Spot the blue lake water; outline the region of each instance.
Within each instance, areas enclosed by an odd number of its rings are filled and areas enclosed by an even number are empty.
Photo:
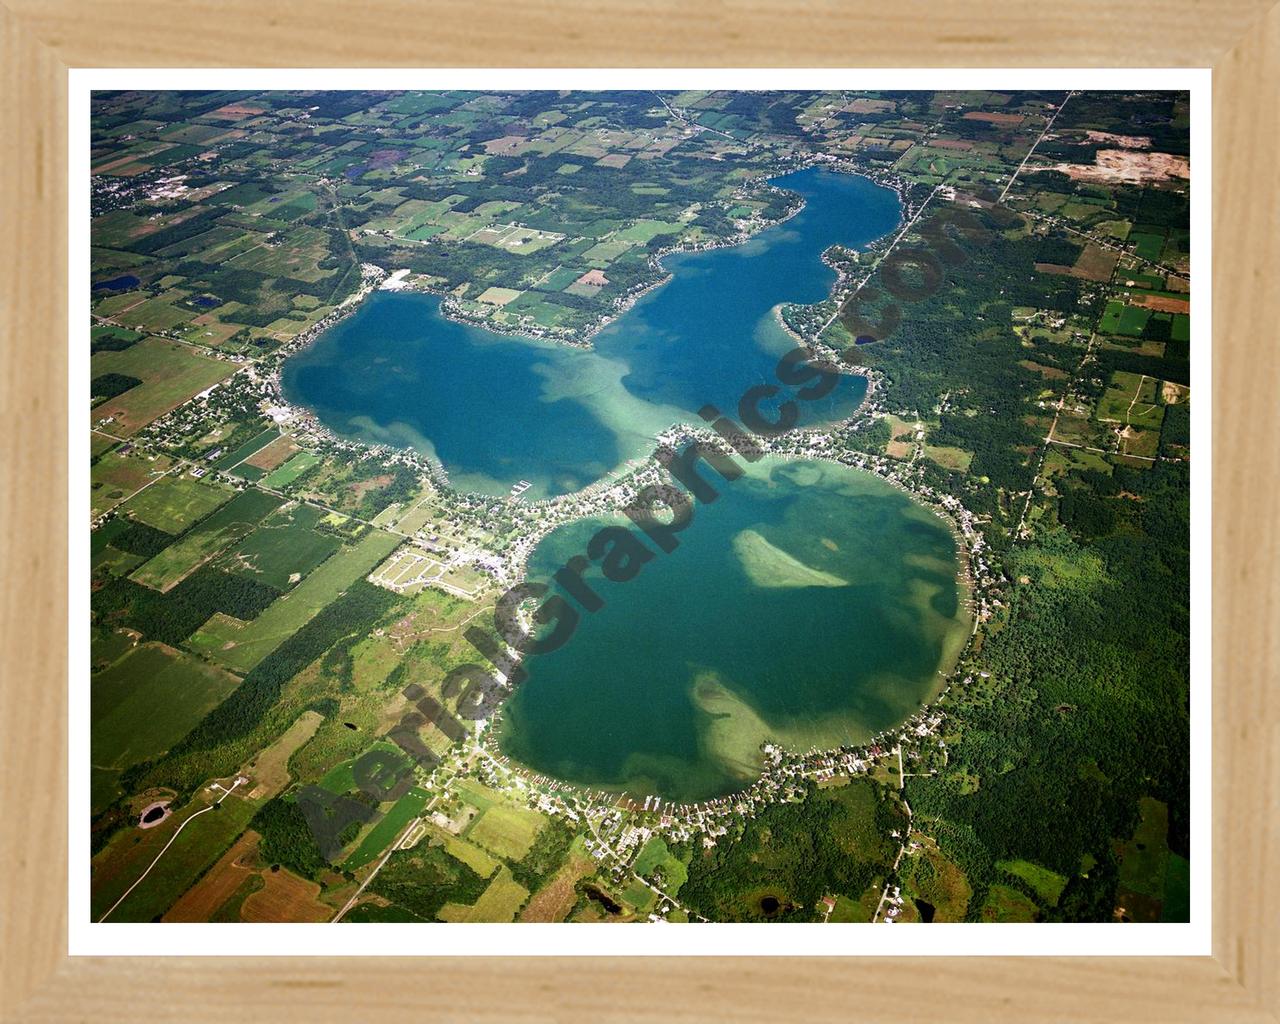
[[[503,752],[542,773],[597,788],[692,802],[731,792],[758,778],[766,739],[799,750],[861,743],[904,720],[934,696],[968,636],[968,617],[956,576],[956,544],[945,522],[875,475],[828,462],[764,459],[737,481],[718,483],[719,499],[697,507],[676,551],[656,556],[627,582],[609,582],[596,567],[583,574],[605,606],[582,616],[572,636],[558,649],[526,658],[527,677],[505,703],[495,727]],[[577,520],[550,533],[529,559],[529,578],[545,582],[603,526],[625,520]]]
[[[124,275],[107,280],[98,281],[92,285],[93,290],[125,290],[137,287],[140,283],[140,279],[133,275]]]
[[[415,293],[378,292],[304,351],[286,360],[282,376],[285,395],[293,403],[313,409],[325,425],[343,437],[413,447],[439,460],[458,489],[500,494],[522,479],[532,482],[528,498],[565,493],[584,487],[633,457],[651,452],[653,435],[676,422],[701,423],[696,412],[709,403],[733,414],[744,391],[757,383],[774,383],[777,358],[796,344],[776,322],[773,310],[780,303],[819,303],[830,293],[836,274],[820,260],[823,250],[836,243],[856,249],[888,233],[900,222],[897,194],[862,177],[811,169],[773,179],[774,184],[802,194],[807,204],[799,214],[735,247],[667,256],[663,265],[674,275],[596,336],[591,352],[452,322],[441,314],[439,297]],[[831,421],[850,415],[865,394],[865,381],[849,375],[828,398],[804,406],[809,423]]]

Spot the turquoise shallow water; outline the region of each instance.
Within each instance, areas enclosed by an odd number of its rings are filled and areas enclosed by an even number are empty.
[[[606,605],[594,614],[583,614],[575,632],[560,649],[525,659],[529,676],[507,701],[498,725],[500,744],[507,754],[544,773],[584,784],[691,801],[730,792],[757,777],[760,742],[772,738],[796,750],[861,742],[902,721],[932,696],[969,630],[956,579],[955,542],[949,529],[940,519],[876,476],[826,462],[763,460],[745,477],[718,485],[720,498],[697,508],[675,552],[658,555],[628,582],[609,582],[596,569],[586,575]],[[530,579],[547,581],[605,522],[580,521],[556,530],[540,544],[530,563]]]
[[[663,265],[674,275],[595,337],[592,352],[496,333],[450,321],[441,315],[439,297],[412,293],[376,293],[355,312],[285,363],[282,384],[289,401],[311,408],[335,433],[363,440],[412,446],[439,459],[457,488],[503,494],[518,480],[531,480],[530,499],[578,490],[627,460],[650,451],[652,435],[675,422],[699,422],[696,411],[708,402],[732,413],[745,389],[773,381],[777,357],[795,345],[771,313],[778,303],[816,303],[828,296],[836,275],[819,257],[830,244],[860,247],[892,230],[899,223],[900,203],[892,191],[861,177],[810,169],[773,180],[806,198],[802,212],[737,247],[668,256]],[[865,381],[851,375],[827,398],[804,406],[808,422],[832,421],[851,414],[865,393]]]

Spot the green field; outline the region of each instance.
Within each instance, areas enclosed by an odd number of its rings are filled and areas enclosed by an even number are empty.
[[[157,456],[153,458],[135,453],[123,455],[116,451],[107,451],[101,455],[91,469],[90,497],[92,514],[96,516],[108,510],[156,478],[170,467],[171,462],[167,457]]]
[[[96,407],[92,413],[95,422],[108,418],[113,420],[110,427],[112,433],[128,436],[159,416],[233,373],[237,365],[228,361],[213,359],[197,353],[193,348],[159,338],[149,337],[121,351],[101,351],[91,356],[91,377],[97,377],[109,372],[139,378],[143,383]]]
[[[191,637],[190,646],[236,671],[246,672],[339,595],[350,584],[364,575],[392,551],[400,538],[375,530],[353,545],[342,548],[323,563],[293,590],[276,600],[256,619],[240,628],[224,617],[214,617]]]
[[[990,888],[987,899],[983,905],[981,913],[983,921],[1000,923],[1029,922],[1036,920],[1038,910],[1034,902],[1022,893],[1008,886],[997,884],[993,884]]]
[[[1107,389],[1099,400],[1096,415],[1099,421],[1116,422],[1146,429],[1158,429],[1163,420],[1165,409],[1159,398],[1160,381],[1152,377],[1125,371],[1116,371]]]
[[[314,527],[326,514],[306,505],[295,505],[269,518],[225,556],[222,567],[249,576],[280,590],[287,590],[341,548],[341,541],[332,535],[315,532]]]
[[[647,243],[657,236],[677,233],[683,229],[684,224],[677,222],[667,222],[656,220],[639,220],[634,224],[617,232],[615,237],[620,240],[624,240],[642,243]]]
[[[166,477],[145,488],[123,505],[121,510],[142,522],[169,533],[177,535],[233,497],[235,493],[231,488],[209,481],[194,479],[186,475]]]
[[[544,820],[539,813],[503,804],[494,804],[476,820],[466,834],[466,838],[500,857],[519,861],[528,853]]]
[[[1067,881],[1064,876],[1044,867],[1025,860],[1009,860],[996,862],[997,868],[1021,879],[1028,884],[1047,905],[1055,906]]]
[[[1165,237],[1163,233],[1158,234],[1137,230],[1133,230],[1128,237],[1128,241],[1134,244],[1136,253],[1140,258],[1152,261],[1159,261],[1163,252]]]
[[[448,902],[438,913],[438,918],[443,921],[504,923],[512,921],[529,896],[528,890],[514,880],[509,869],[503,866],[474,905],[468,906]]]
[[[279,431],[274,428],[269,428],[264,430],[247,442],[230,452],[223,455],[211,465],[216,469],[230,469],[280,436]]]
[[[280,498],[251,488],[238,494],[173,543],[139,567],[130,576],[134,581],[158,590],[166,591],[193,570],[216,555],[237,539],[249,533],[253,526],[280,504]]]
[[[110,803],[118,793],[116,782],[121,770],[165,752],[240,684],[238,679],[225,671],[158,644],[145,644],[130,651],[119,661],[91,677],[91,761],[93,768],[92,805],[95,811]]]
[[[318,456],[310,452],[304,451],[295,455],[267,476],[262,482],[263,486],[275,489],[280,489],[290,484],[305,472],[320,461]]]
[[[380,739],[360,754],[332,767],[318,783],[321,787],[335,794],[345,794],[351,792],[357,788],[353,772],[353,767],[356,761],[370,751],[378,751],[404,757],[403,753],[394,744]]]
[[[122,769],[163,752],[186,733],[239,684],[237,677],[157,643],[138,646],[109,668],[94,675],[91,687],[92,763],[99,768]]]
[[[360,843],[342,864],[344,869],[353,870],[368,864],[385,851],[409,822],[419,815],[430,797],[428,792],[414,786],[398,800],[368,832]]]
[[[445,847],[449,855],[466,865],[482,877],[490,878],[500,863],[478,847],[464,840],[454,836],[450,836],[445,839]]]
[[[636,874],[650,879],[655,871],[659,871],[662,880],[659,887],[674,897],[687,879],[687,869],[683,862],[671,854],[664,840],[660,837],[654,836],[647,842],[638,855],[632,867]]]

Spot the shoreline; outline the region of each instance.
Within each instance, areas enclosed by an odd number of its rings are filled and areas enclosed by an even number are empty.
[[[409,446],[372,442],[342,436],[323,423],[313,409],[290,402],[284,395],[282,376],[284,361],[314,344],[318,337],[357,311],[377,291],[407,291],[440,296],[439,311],[448,320],[502,335],[589,351],[594,350],[593,337],[618,320],[644,296],[666,284],[675,275],[661,263],[667,256],[741,246],[765,231],[785,223],[807,208],[804,195],[772,184],[773,179],[815,167],[860,177],[895,192],[900,206],[899,224],[858,251],[871,252],[904,221],[908,185],[891,175],[857,170],[846,159],[818,153],[792,165],[775,168],[742,184],[741,191],[747,194],[767,190],[798,198],[784,216],[763,222],[758,227],[715,242],[668,245],[649,255],[649,266],[661,276],[616,299],[612,309],[601,321],[577,337],[546,336],[470,318],[457,304],[450,292],[397,277],[405,271],[389,271],[375,264],[363,263],[361,287],[326,316],[269,354],[259,365],[265,369],[263,382],[269,391],[270,408],[340,450],[365,450],[375,455],[389,449],[401,453],[403,459],[421,470],[439,491],[454,491],[447,469],[440,460]],[[869,368],[838,363],[841,373],[863,376],[868,382],[866,395],[849,420],[865,413],[877,390],[877,373]],[[787,322],[780,302],[773,310],[776,323],[802,346],[815,345],[824,355],[837,356],[836,350],[815,339],[807,340]],[[840,290],[851,278],[830,263],[830,245],[820,255],[822,262],[836,271],[837,278],[825,299],[806,308],[814,308],[832,301],[845,302]],[[404,281],[402,286],[387,290],[381,286],[388,280]],[[506,495],[485,495],[506,500]]]
[[[790,749],[775,737],[764,740],[761,751],[776,750],[783,758],[778,764],[790,764],[785,758],[849,758],[868,761],[872,748],[909,728],[918,719],[937,713],[937,706],[949,691],[959,666],[972,643],[980,621],[975,593],[976,587],[975,558],[983,546],[980,534],[971,528],[972,514],[958,500],[945,495],[938,501],[931,487],[923,492],[890,475],[898,464],[884,457],[858,452],[836,453],[820,450],[799,454],[774,448],[775,442],[758,439],[767,457],[782,462],[822,461],[872,475],[904,493],[910,501],[939,518],[953,538],[957,566],[956,581],[963,625],[973,626],[961,640],[958,635],[953,653],[944,649],[938,682],[913,714],[900,723],[880,731],[861,744],[847,744],[805,751]],[[507,692],[477,739],[479,746],[508,770],[531,781],[580,796],[594,790],[609,794],[612,802],[626,801],[636,806],[654,800],[665,803],[667,798],[629,792],[624,785],[615,789],[598,783],[592,785],[548,776],[508,756],[499,746],[503,709],[514,688],[506,685],[510,675],[525,659],[508,653],[508,658],[497,668]],[[729,804],[735,807],[771,784],[771,764],[767,758],[758,776],[739,789],[703,800],[669,803],[669,810],[686,814],[705,813]],[[553,523],[537,534],[521,562],[518,583],[526,579],[529,554],[548,533],[572,522],[619,513],[616,507],[585,512],[574,519]],[[697,439],[719,445],[724,453],[733,454],[714,432],[677,425],[677,444]],[[661,471],[652,455],[634,473],[651,468],[657,476]],[[788,435],[793,440],[809,439],[823,427]]]

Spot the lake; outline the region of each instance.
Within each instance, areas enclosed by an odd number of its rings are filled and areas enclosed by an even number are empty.
[[[810,168],[772,180],[806,198],[799,214],[737,246],[665,257],[672,279],[650,292],[594,338],[591,352],[461,324],[441,315],[439,296],[405,292],[379,292],[284,365],[281,382],[288,401],[312,409],[326,426],[343,437],[415,448],[441,462],[457,489],[504,495],[519,480],[530,480],[529,500],[579,490],[632,458],[650,453],[654,435],[677,422],[701,423],[696,412],[709,402],[732,414],[743,392],[754,384],[774,381],[773,366],[796,343],[774,319],[778,303],[819,303],[830,293],[836,275],[820,258],[832,243],[857,248],[888,233],[900,222],[897,194],[867,179]],[[850,374],[828,398],[804,405],[810,423],[839,420],[853,413],[865,393],[865,380]]]
[[[737,480],[718,484],[719,500],[697,507],[674,552],[657,556],[627,583],[608,582],[595,570],[584,575],[606,604],[598,613],[584,614],[572,638],[557,650],[525,659],[529,676],[506,701],[495,727],[504,753],[542,773],[590,786],[683,801],[704,799],[742,788],[760,774],[759,744],[768,738],[795,750],[858,744],[906,719],[935,695],[969,634],[969,619],[956,578],[956,544],[948,524],[875,475],[829,462],[764,459]],[[536,549],[529,564],[529,578],[544,582],[606,522],[578,521],[553,531]]]
[[[698,507],[675,552],[657,557],[626,585],[595,580],[606,607],[584,617],[567,645],[526,661],[529,677],[504,705],[494,726],[503,751],[534,769],[574,783],[681,801],[705,799],[740,789],[758,776],[765,738],[799,749],[859,743],[899,723],[935,694],[970,632],[956,576],[956,544],[947,524],[877,477],[830,463],[769,458],[722,486],[719,501]],[[774,365],[795,343],[774,317],[779,303],[818,303],[828,296],[836,277],[820,256],[833,243],[859,248],[895,229],[902,213],[896,194],[864,178],[811,169],[773,179],[806,198],[803,211],[736,247],[667,256],[663,263],[672,276],[595,337],[592,351],[492,332],[446,319],[437,296],[381,291],[283,366],[285,397],[312,410],[337,434],[370,442],[411,446],[441,462],[456,488],[500,495],[527,479],[530,499],[576,491],[653,448],[653,435],[678,422],[699,423],[698,410],[709,403],[731,413],[748,387],[774,381]],[[542,581],[584,547],[600,521],[578,521],[546,536],[530,557],[529,578]],[[811,424],[850,416],[865,395],[865,380],[851,374],[826,400],[802,404]]]

